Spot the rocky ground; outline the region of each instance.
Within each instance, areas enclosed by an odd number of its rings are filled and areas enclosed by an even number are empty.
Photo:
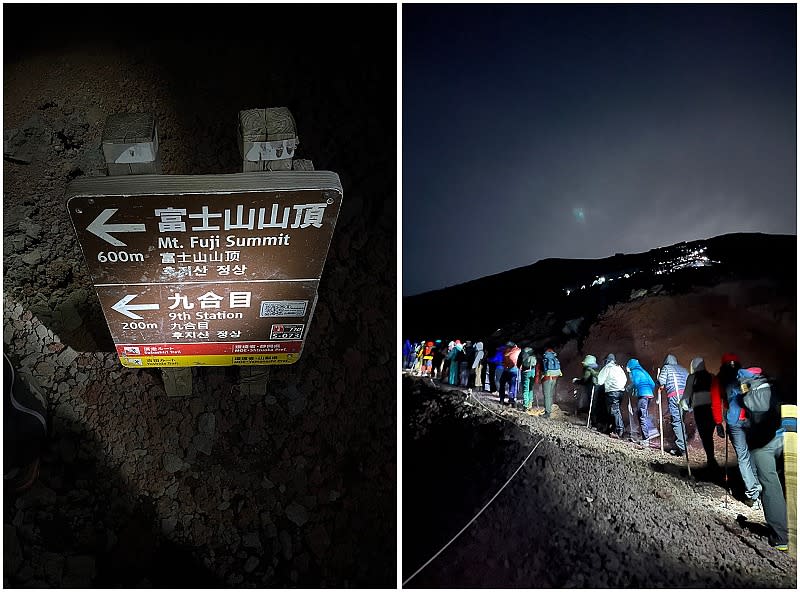
[[[53,431],[36,486],[21,496],[4,496],[4,585],[28,587],[294,587],[394,587],[396,567],[396,415],[394,398],[380,395],[393,382],[395,309],[396,113],[395,38],[394,5],[372,15],[388,24],[379,34],[343,28],[331,47],[325,24],[338,15],[315,8],[320,21],[314,26],[306,9],[281,18],[305,21],[303,33],[271,31],[267,41],[284,50],[270,58],[263,39],[239,34],[243,22],[217,10],[201,12],[201,26],[183,33],[134,43],[125,37],[151,31],[136,19],[114,37],[109,22],[95,29],[106,35],[42,24],[28,41],[4,53],[4,127],[14,133],[14,155],[3,162],[4,348],[19,367],[35,376],[49,405]],[[237,368],[195,368],[193,397],[167,398],[159,370],[131,370],[120,366],[65,208],[64,187],[74,177],[104,175],[100,141],[106,116],[116,112],[148,110],[156,113],[164,174],[232,173],[241,170],[235,130],[238,109],[288,105],[297,122],[301,144],[297,156],[312,159],[317,169],[338,172],[344,187],[343,205],[320,286],[319,300],[301,361],[291,366],[269,368],[266,394],[243,396]],[[254,8],[253,18],[268,22],[267,5]]]
[[[723,487],[702,470],[704,457],[695,449],[690,457],[695,479],[689,479],[683,460],[611,439],[585,428],[585,418],[576,418],[566,410],[551,420],[529,416],[498,405],[496,397],[486,394],[466,396],[464,391],[417,378],[403,377],[403,581],[409,577],[461,529],[498,490],[540,440],[533,457],[483,514],[451,545],[405,587],[438,588],[683,587],[796,588],[796,562],[790,556],[769,547],[761,513],[726,495]],[[717,446],[717,458],[724,464],[724,448]],[[728,464],[736,471],[733,453]]]

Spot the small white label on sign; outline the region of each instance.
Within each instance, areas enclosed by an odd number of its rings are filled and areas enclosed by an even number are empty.
[[[293,157],[297,142],[296,138],[294,139],[270,142],[261,142],[245,143],[245,154],[244,159],[251,162],[256,162],[266,160],[278,160],[289,159]]]
[[[308,300],[298,301],[300,300],[285,300],[283,301],[262,301],[260,309],[260,317],[301,317],[305,316]]]
[[[297,340],[302,339],[304,324],[275,324],[271,325],[270,340]]]

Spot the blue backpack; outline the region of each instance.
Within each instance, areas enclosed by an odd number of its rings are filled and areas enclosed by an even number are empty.
[[[543,358],[543,368],[544,372],[560,370],[560,362],[556,356],[555,352],[546,352]]]

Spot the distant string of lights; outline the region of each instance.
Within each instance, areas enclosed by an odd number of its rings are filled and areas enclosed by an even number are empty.
[[[696,268],[705,267],[720,263],[719,261],[714,261],[704,254],[707,250],[706,246],[695,247],[690,249],[686,246],[678,247],[681,252],[678,256],[664,261],[660,261],[655,264],[651,271],[656,275],[662,275],[688,268]],[[643,273],[643,270],[629,270],[617,275],[611,276],[609,274],[598,276],[589,284],[589,288],[622,279],[628,279],[637,274]],[[564,292],[568,295],[578,290],[583,290],[587,289],[587,284],[583,283],[579,288],[565,288]]]

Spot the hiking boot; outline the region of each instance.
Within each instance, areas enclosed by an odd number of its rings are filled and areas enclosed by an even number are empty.
[[[672,456],[679,457],[684,456],[684,452],[677,448],[673,448],[666,451]]]
[[[609,435],[610,438],[619,440],[621,439],[621,435],[616,433],[617,432],[611,432]]]
[[[546,412],[542,414],[542,416],[543,418],[548,419],[551,417],[551,414]]]
[[[744,502],[747,506],[755,510],[760,510],[762,506],[760,499],[761,498],[747,498]]]
[[[777,545],[773,545],[773,548],[779,551],[788,552],[788,544],[775,544]]]

